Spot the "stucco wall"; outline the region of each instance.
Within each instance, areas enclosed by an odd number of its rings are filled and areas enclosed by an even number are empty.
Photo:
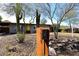
[[[16,25],[15,24],[11,24],[10,27],[10,28],[9,32],[12,33],[16,33],[17,32],[16,27]]]

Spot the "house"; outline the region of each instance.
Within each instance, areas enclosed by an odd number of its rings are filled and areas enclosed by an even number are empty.
[[[12,23],[7,20],[6,20],[2,22],[0,22],[0,33],[6,33],[7,34],[16,33],[17,31],[16,23]],[[20,24],[20,29],[22,33],[24,30],[28,33],[35,33],[36,32],[35,28],[36,30],[36,24],[32,24],[26,23],[27,24],[21,23]],[[49,28],[50,29],[51,27],[51,25],[44,25],[42,24],[39,26]],[[50,30],[50,31],[51,31],[52,30]]]
[[[3,32],[8,33],[9,33],[9,26],[10,22],[6,20],[7,21],[1,22],[0,23],[0,33],[5,33]]]
[[[0,33],[7,33],[5,34],[17,33],[17,30],[16,23],[11,23],[10,21],[6,20],[1,22],[0,23]],[[32,24],[26,23],[27,24],[21,23],[20,24],[20,28],[21,32],[25,32],[24,31],[27,33],[35,33],[36,31],[36,24]],[[60,26],[60,29],[57,31],[62,32],[70,32],[71,31],[69,27],[70,26]],[[53,27],[51,25],[47,24],[43,25],[45,24],[40,24],[40,26],[45,28],[49,28],[50,32],[53,32]],[[74,32],[79,32],[79,29],[75,29],[74,27]],[[55,23],[55,25],[56,25],[56,24]]]

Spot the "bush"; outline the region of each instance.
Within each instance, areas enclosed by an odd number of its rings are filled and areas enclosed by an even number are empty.
[[[25,34],[17,34],[17,39],[18,43],[23,43],[25,38]]]
[[[61,32],[66,32],[65,29],[61,29]]]

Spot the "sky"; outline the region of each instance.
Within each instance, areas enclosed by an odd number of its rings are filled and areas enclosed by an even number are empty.
[[[13,23],[16,23],[16,19],[14,15],[12,16],[9,15],[4,12],[0,11],[0,15],[2,16],[2,21],[7,20],[8,20]],[[28,23],[29,23],[29,19],[32,19],[28,17],[25,17],[25,22]],[[62,22],[61,25],[67,26],[69,25],[65,22]],[[51,23],[50,19],[47,19],[47,23],[45,24],[51,24]],[[55,19],[54,18],[54,23],[57,23]],[[23,20],[21,20],[20,23],[23,23]],[[34,23],[35,23],[35,22],[34,21]]]
[[[0,14],[2,17],[2,21],[8,20],[13,23],[16,23],[16,19],[14,15],[12,16],[9,15],[3,12],[0,12]],[[28,23],[29,23],[29,19],[30,19],[32,18],[27,18],[26,16],[25,20],[26,18],[25,22]],[[50,24],[51,26],[51,21],[49,20],[48,19],[46,24]],[[62,22],[61,25],[66,25],[64,26],[68,25],[64,22]],[[20,22],[21,23],[23,23],[22,19]],[[54,22],[55,23],[56,23],[55,19]],[[35,23],[35,22],[34,21],[34,23]]]

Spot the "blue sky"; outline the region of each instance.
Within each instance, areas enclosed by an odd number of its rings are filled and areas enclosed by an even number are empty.
[[[7,20],[9,20],[11,22],[16,23],[16,19],[15,16],[11,16],[3,12],[0,12],[0,14],[2,17],[3,18],[2,21]],[[26,23],[29,23],[29,19],[30,19],[32,18],[27,18],[26,16]],[[51,24],[51,21],[49,20],[48,19],[46,24]],[[61,25],[68,25],[64,22],[62,22]],[[20,22],[23,23],[22,19]],[[55,19],[54,22],[55,23],[56,23]],[[34,23],[35,23],[35,22],[34,21]]]
[[[0,11],[0,14],[2,17],[3,18],[2,21],[7,20],[9,20],[11,22],[16,23],[16,19],[14,15],[12,16],[9,15],[4,12]],[[51,23],[50,19],[46,18],[47,22],[46,24],[51,24]],[[24,18],[26,19],[26,23],[29,23],[29,19],[32,19],[29,17]],[[65,25],[66,27],[67,23],[66,22],[62,22],[61,25]],[[53,19],[54,23],[58,23],[56,21],[56,19]],[[52,11],[54,8],[55,7],[52,7]],[[22,19],[20,22],[23,23]],[[58,18],[56,16],[55,16],[55,18]],[[34,21],[34,23],[35,23],[35,22]]]

